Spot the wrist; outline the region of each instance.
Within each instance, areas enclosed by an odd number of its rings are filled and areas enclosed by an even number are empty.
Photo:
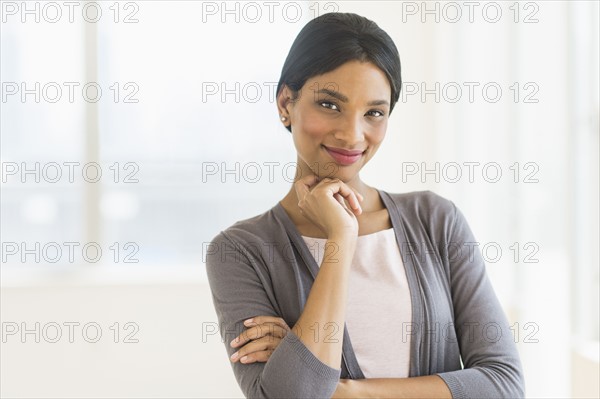
[[[341,379],[339,385],[338,390],[339,394],[338,398],[355,398],[362,397],[357,389],[358,383],[361,380],[345,379]]]
[[[332,233],[328,235],[328,240],[334,242],[342,244],[351,244],[356,242],[358,235],[358,231],[354,231],[353,229],[344,229],[344,230],[332,232]]]
[[[347,234],[331,235],[327,240],[327,246],[338,255],[346,255],[349,259],[353,258],[357,240],[357,236],[349,235]]]

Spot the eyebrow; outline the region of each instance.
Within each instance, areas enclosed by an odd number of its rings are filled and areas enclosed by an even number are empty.
[[[336,91],[331,90],[324,88],[319,90],[315,93],[323,93],[338,99],[343,102],[348,102],[348,97],[343,94]],[[389,107],[389,102],[385,100],[372,100],[367,103],[367,105],[371,106],[382,105],[388,105]]]

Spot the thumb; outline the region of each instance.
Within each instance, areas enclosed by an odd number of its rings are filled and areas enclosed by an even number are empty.
[[[303,200],[308,193],[310,192],[310,188],[315,185],[318,181],[318,176],[313,174],[305,176],[300,179],[293,184],[295,188],[297,196],[299,202]]]

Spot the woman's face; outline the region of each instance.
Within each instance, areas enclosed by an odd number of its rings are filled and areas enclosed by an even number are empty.
[[[289,119],[285,123],[291,123],[292,134],[298,157],[300,172],[308,172],[307,168],[320,177],[336,177],[345,182],[353,180],[365,164],[373,157],[384,138],[387,127],[390,108],[391,88],[385,74],[376,66],[370,62],[350,61],[330,72],[308,79],[295,100],[285,101],[293,95],[286,86],[278,99],[281,114]]]

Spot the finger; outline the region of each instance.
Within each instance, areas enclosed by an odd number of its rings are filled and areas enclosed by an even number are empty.
[[[262,337],[271,336],[279,338],[283,338],[287,333],[289,331],[289,327],[285,328],[277,324],[271,323],[263,323],[255,326],[246,330],[241,334],[230,342],[230,347],[239,347],[243,345],[252,340],[256,340]]]
[[[239,361],[243,357],[256,352],[268,350],[273,350],[281,343],[281,339],[276,337],[270,336],[266,336],[248,343],[241,348],[230,357],[230,360],[233,362]]]
[[[363,200],[364,202],[364,197],[360,192],[355,189],[351,187],[350,188],[355,194],[358,200],[362,202]],[[327,179],[326,182],[329,181],[329,182],[334,181],[341,181],[338,179],[326,178],[324,179]]]
[[[335,199],[347,210],[351,212],[343,197],[340,193],[335,193],[334,195],[333,193],[334,200]],[[331,183],[331,182],[335,183],[342,182],[338,179],[330,178],[325,178],[318,183],[324,187],[327,183]]]
[[[339,193],[335,193],[337,194],[334,194],[334,198],[344,207],[347,208],[347,207],[343,198]]]
[[[269,323],[273,323],[278,325],[285,329],[290,330],[290,328],[287,324],[284,319],[280,317],[270,316],[256,316],[251,319],[252,323],[248,324],[244,323],[244,324],[249,325]]]
[[[258,351],[240,358],[240,362],[244,364],[249,364],[259,362],[267,362],[271,356],[274,351],[275,350],[267,350],[265,351]]]
[[[361,194],[356,190],[354,190],[354,191],[358,198],[361,202],[364,201],[364,196]]]
[[[300,179],[294,183],[294,185],[299,203],[303,201],[303,200],[310,191],[311,187],[315,185],[318,181],[318,176],[312,174],[309,175],[305,176]]]
[[[349,203],[350,207],[354,213],[358,215],[363,212],[355,192],[347,185],[339,180],[336,179],[325,186],[329,189],[333,196],[338,193]]]
[[[250,341],[259,339],[263,337],[270,337],[283,338],[287,334],[289,330],[277,325],[270,323],[253,327],[245,331],[229,343],[233,348],[242,346]]]

